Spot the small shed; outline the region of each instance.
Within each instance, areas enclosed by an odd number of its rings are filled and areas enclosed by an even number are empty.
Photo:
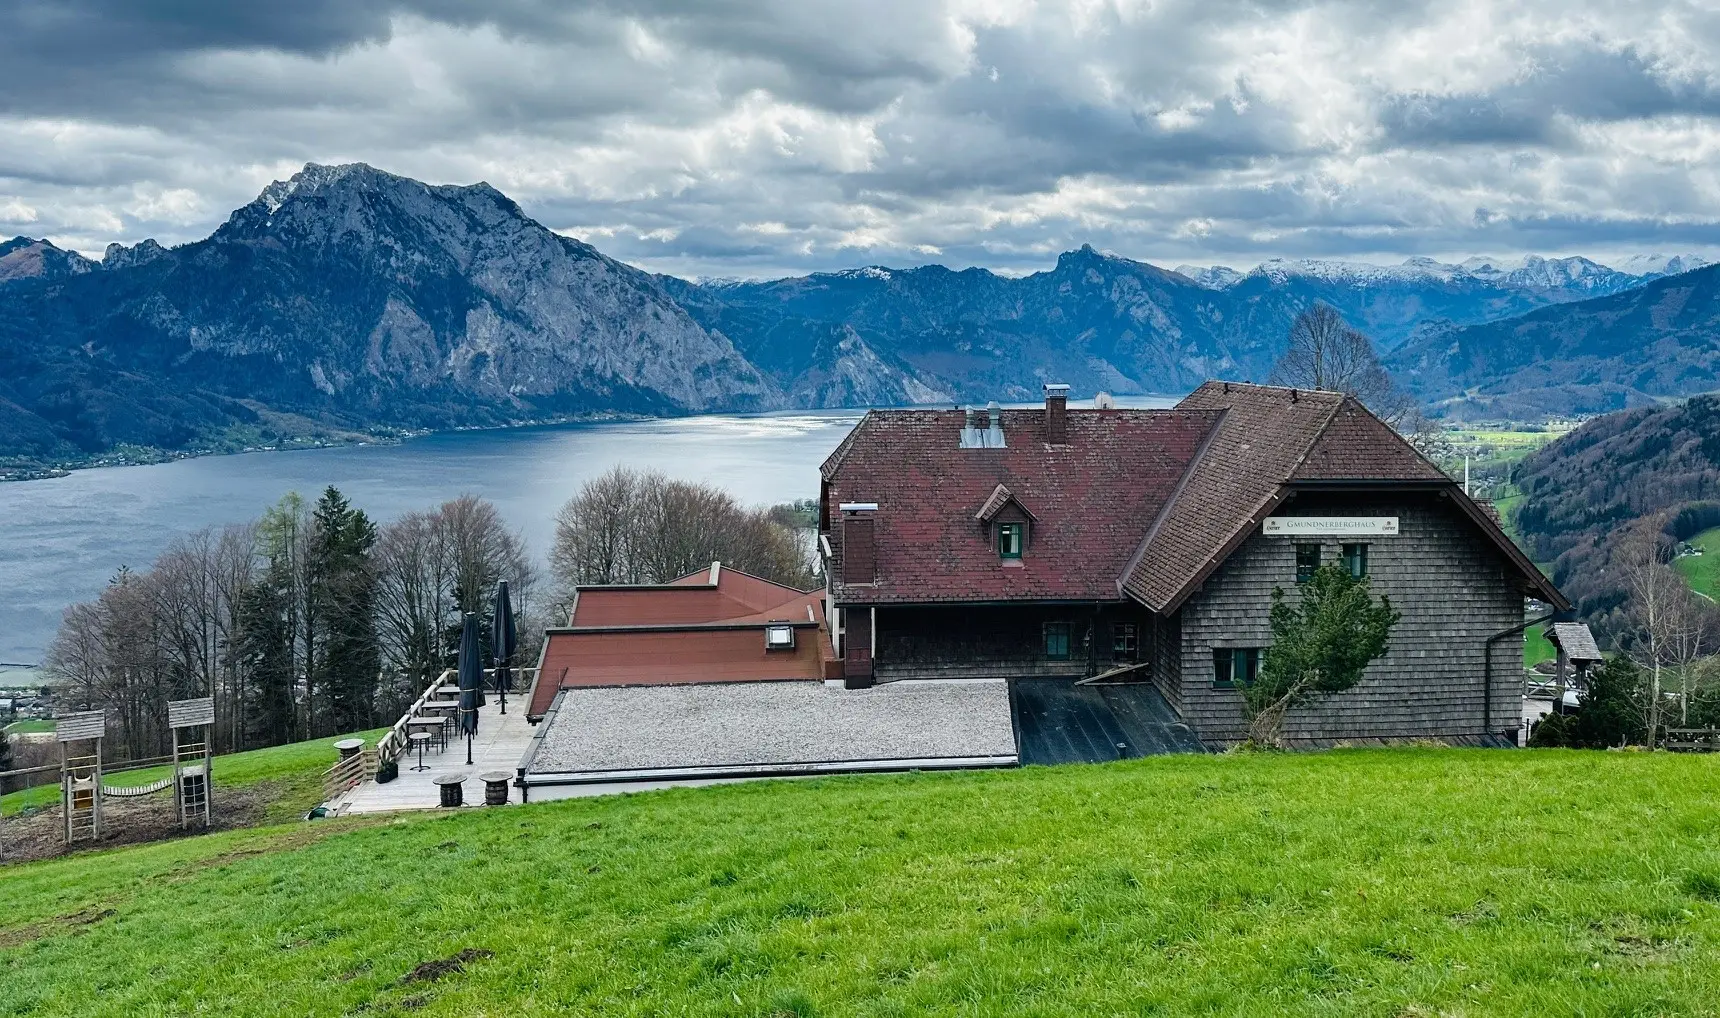
[[[1559,693],[1559,703],[1563,705],[1568,680],[1575,675],[1581,676],[1592,666],[1603,661],[1603,657],[1589,627],[1582,623],[1555,623],[1548,628],[1545,635],[1557,653],[1555,676]]]

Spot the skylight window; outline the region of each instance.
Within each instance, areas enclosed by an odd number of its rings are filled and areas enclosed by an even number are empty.
[[[768,626],[765,631],[766,650],[780,650],[793,649],[795,645],[795,635],[793,627],[785,625],[781,626]]]

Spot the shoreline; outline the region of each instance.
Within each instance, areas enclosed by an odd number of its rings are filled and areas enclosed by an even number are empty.
[[[550,418],[512,421],[500,424],[433,428],[392,428],[375,432],[349,432],[347,437],[284,442],[272,445],[249,445],[232,448],[210,448],[167,450],[151,447],[129,446],[80,460],[64,460],[41,466],[0,466],[0,483],[58,479],[89,470],[156,465],[207,457],[374,446],[398,446],[409,440],[435,435],[480,431],[499,431],[572,424],[613,423],[672,419],[676,417],[618,412],[605,412]]]

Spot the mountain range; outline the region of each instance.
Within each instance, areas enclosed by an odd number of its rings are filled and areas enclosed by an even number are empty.
[[[0,462],[46,463],[86,458],[125,444],[168,450],[266,442],[304,432],[447,428],[604,413],[649,414],[1034,398],[1045,380],[1116,393],[1181,392],[1211,376],[1263,379],[1283,349],[1290,320],[1316,300],[1332,304],[1391,353],[1392,365],[1429,398],[1447,397],[1533,365],[1484,345],[1503,320],[1574,322],[1590,304],[1663,292],[1699,259],[1656,259],[1618,269],[1580,258],[1442,263],[1417,258],[1398,266],[1272,261],[1244,273],[1220,267],[1166,269],[1084,248],[1062,254],[1053,269],[1015,278],[980,269],[870,267],[768,281],[692,281],[646,273],[542,226],[490,185],[429,185],[362,165],[310,166],[237,210],[209,238],[176,247],[110,245],[100,262],[28,237],[0,244]],[[1548,334],[1588,343],[1573,327],[1543,325]],[[1683,385],[1683,373],[1657,373],[1653,385]],[[1657,328],[1667,307],[1637,316]],[[1695,310],[1682,337],[1702,329]]]
[[[1652,280],[1639,287],[1585,301],[1545,307],[1514,318],[1463,327],[1430,328],[1386,358],[1389,369],[1400,382],[1450,415],[1484,418],[1528,418],[1551,414],[1590,414],[1653,404],[1659,398],[1720,390],[1720,264]]]

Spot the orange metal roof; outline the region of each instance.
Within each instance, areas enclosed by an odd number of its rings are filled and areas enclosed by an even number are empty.
[[[805,592],[714,564],[710,570],[702,570],[662,585],[581,587],[569,628],[550,630],[528,712],[535,717],[546,712],[560,688],[594,686],[821,679],[841,676],[825,618],[822,592]],[[792,624],[796,639],[792,650],[766,650],[764,629],[773,624]]]

